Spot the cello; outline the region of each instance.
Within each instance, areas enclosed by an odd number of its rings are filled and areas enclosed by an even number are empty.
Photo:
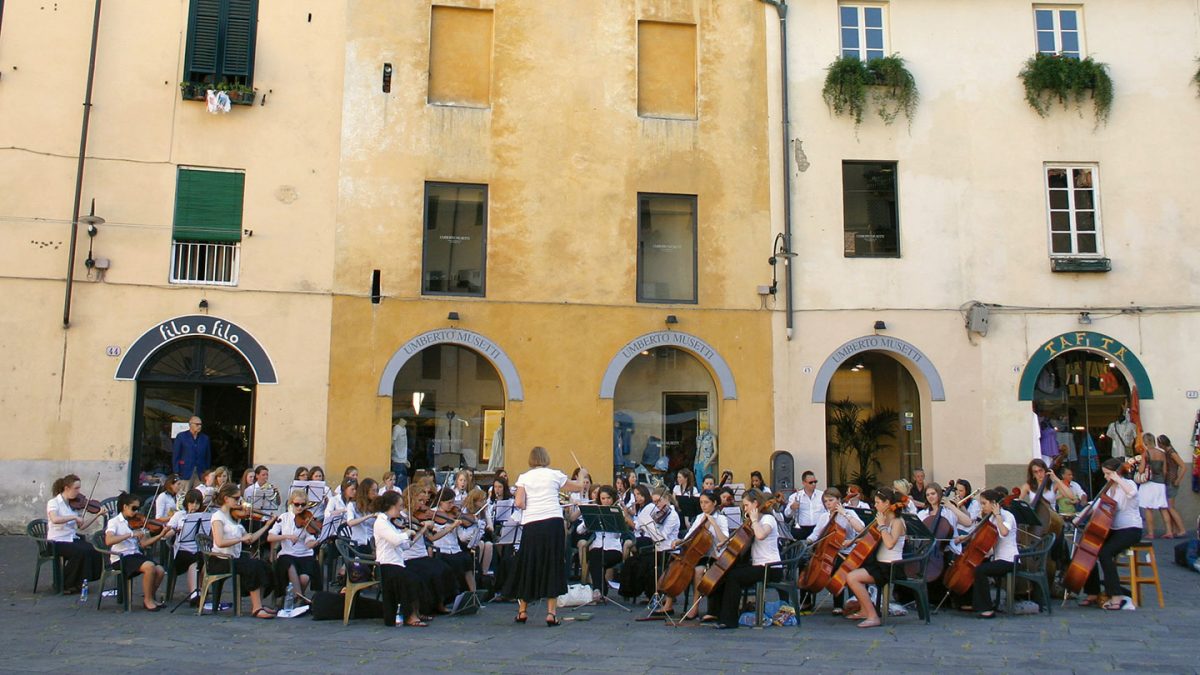
[[[1080,592],[1097,561],[1100,549],[1109,535],[1118,507],[1116,500],[1109,496],[1108,491],[1117,485],[1115,478],[1111,478],[1100,492],[1100,496],[1095,500],[1077,517],[1077,521],[1087,517],[1087,525],[1083,530],[1063,579],[1063,586],[1074,593]],[[1127,459],[1122,468],[1130,465]]]
[[[881,534],[877,519],[853,541],[853,545],[840,566],[826,585],[826,589],[835,595],[839,594],[845,589],[850,572],[861,567],[878,545],[881,539]]]
[[[953,538],[955,529],[951,522],[941,514],[941,506],[939,503],[937,513],[932,513],[923,520],[923,524],[933,533],[933,540],[934,551],[926,564],[924,577],[927,582],[932,582],[941,576],[945,567],[944,542],[948,541]]]
[[[713,548],[713,537],[707,526],[701,524],[693,533],[683,540],[678,551],[672,554],[670,563],[659,579],[657,585],[659,592],[664,594],[668,597],[675,597],[681,595],[687,588],[688,584],[692,582],[695,568],[703,557]]]
[[[816,543],[812,557],[802,576],[797,581],[797,587],[813,593],[817,593],[828,585],[834,573],[837,562],[837,556],[846,539],[844,529],[836,522],[836,518],[831,518]]]
[[[705,572],[703,576],[696,586],[697,595],[709,596],[725,575],[751,546],[755,538],[753,523],[747,519],[731,534],[719,555]],[[764,506],[760,513],[765,513],[777,503],[779,497],[772,497]]]
[[[968,535],[968,539],[963,547],[962,554],[953,561],[947,570],[942,584],[953,593],[962,595],[970,591],[975,581],[974,576],[975,569],[986,559],[999,539],[999,531],[990,516],[980,520]]]

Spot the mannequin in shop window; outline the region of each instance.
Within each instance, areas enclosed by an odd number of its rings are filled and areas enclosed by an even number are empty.
[[[403,490],[408,484],[408,469],[410,465],[407,427],[404,420],[397,417],[392,431],[391,442],[391,469],[394,473],[396,486]]]
[[[1128,408],[1124,408],[1119,416],[1107,426],[1106,435],[1112,440],[1111,456],[1117,458],[1124,458],[1132,455],[1136,438],[1136,426],[1129,419]]]
[[[491,442],[491,447],[489,461],[486,470],[493,473],[504,466],[504,442],[505,420],[502,418],[498,427],[494,433]]]
[[[694,475],[699,476],[704,476],[710,474],[714,470],[717,453],[717,444],[715,436],[711,430],[703,430],[697,436],[697,444],[695,460],[693,468]]]

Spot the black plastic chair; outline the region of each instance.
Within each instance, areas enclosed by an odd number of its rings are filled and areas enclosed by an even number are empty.
[[[122,605],[125,612],[129,612],[131,608],[131,601],[133,590],[133,578],[138,575],[125,576],[121,562],[111,563],[111,556],[116,554],[106,545],[104,530],[92,533],[92,544],[98,553],[104,556],[104,563],[101,568],[101,575],[95,591],[97,599],[97,609],[99,610],[103,599],[107,580],[111,577],[118,579],[118,600]]]
[[[48,521],[44,519],[34,519],[27,524],[26,533],[37,544],[38,552],[36,562],[33,592],[36,593],[41,569],[44,564],[50,563],[52,568],[52,587],[55,594],[62,593],[62,576],[63,572],[61,557],[56,553],[54,543],[47,540]]]
[[[929,561],[940,542],[928,538],[907,537],[905,544],[905,557],[890,566],[889,581],[879,589],[878,606],[881,623],[887,619],[890,602],[890,596],[893,588],[906,588],[914,592],[917,597],[918,616],[929,625],[931,613],[928,589],[925,573]]]
[[[1039,591],[1040,599],[1035,598],[1041,608],[1045,609],[1048,615],[1052,613],[1052,606],[1049,581],[1047,574],[1047,562],[1056,537],[1054,533],[1048,533],[1041,541],[1026,549],[1019,551],[1019,557],[1013,571],[1005,575],[1006,605],[1008,614],[1012,616],[1015,602],[1017,579],[1024,580]]]

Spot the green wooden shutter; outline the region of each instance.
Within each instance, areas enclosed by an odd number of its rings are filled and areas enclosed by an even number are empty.
[[[212,76],[214,80],[219,80],[219,49],[221,21],[221,0],[191,0],[184,70],[184,80],[200,83],[206,76]]]
[[[173,234],[174,240],[216,242],[239,242],[242,235],[242,215],[245,177],[244,173],[185,169],[181,168],[178,172]]]
[[[244,78],[244,83],[248,85],[252,82],[257,19],[258,0],[228,0],[225,28],[222,73],[227,79]]]

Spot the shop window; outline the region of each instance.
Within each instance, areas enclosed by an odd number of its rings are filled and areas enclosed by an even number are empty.
[[[1096,166],[1060,165],[1047,165],[1045,171],[1050,248],[1051,257],[1103,257],[1098,191],[1098,170]]]
[[[844,257],[900,257],[898,225],[897,184],[897,162],[874,162],[844,161],[843,166]]]
[[[619,378],[614,393],[614,428],[613,447],[614,467],[636,467],[673,484],[672,472],[685,468],[693,470],[700,481],[706,473],[718,473],[717,438],[718,432],[717,403],[719,399],[713,379],[703,364],[690,353],[673,347],[658,347],[642,352],[626,365]]]
[[[697,197],[687,195],[638,194],[638,239],[637,298],[638,302],[663,303],[697,303]]]
[[[845,360],[832,377],[828,386],[825,405],[828,483],[844,490],[849,484],[858,485],[866,494],[880,482],[895,476],[909,476],[914,469],[922,466],[920,395],[916,382],[905,366],[886,351],[865,351]]]
[[[177,177],[170,269],[170,282],[176,284],[217,285],[237,286],[242,232],[245,175],[242,171],[198,169],[179,167]]]
[[[646,21],[638,21],[638,57],[637,68],[638,115],[642,116],[693,119],[697,118],[697,34],[695,25]]]
[[[393,387],[393,421],[405,425],[405,438],[409,446],[410,468],[415,469],[469,468],[475,470],[486,470],[491,463],[503,461],[503,421],[506,399],[501,379],[491,362],[475,351],[461,346],[443,344],[428,347],[405,363],[398,374]],[[429,369],[428,364],[439,363],[437,370]]]
[[[1034,11],[1036,42],[1038,52],[1044,54],[1059,55],[1070,58],[1079,59],[1086,55],[1083,44],[1083,35],[1081,23],[1082,7],[1062,7],[1036,6]]]
[[[859,3],[843,3],[839,5],[841,52],[842,57],[853,57],[865,62],[874,59],[882,58],[887,55],[886,34],[886,4],[880,3],[863,4]]]
[[[199,85],[227,84],[233,86],[252,87],[253,80],[258,9],[258,0],[190,0],[190,5],[183,75],[183,82]]]
[[[483,185],[428,183],[426,187],[425,205],[423,260],[423,293],[430,295],[455,295],[484,296],[485,290],[487,187]]]
[[[434,104],[476,107],[488,107],[490,102],[493,19],[493,11],[440,6],[433,6],[431,13],[428,102]]]

